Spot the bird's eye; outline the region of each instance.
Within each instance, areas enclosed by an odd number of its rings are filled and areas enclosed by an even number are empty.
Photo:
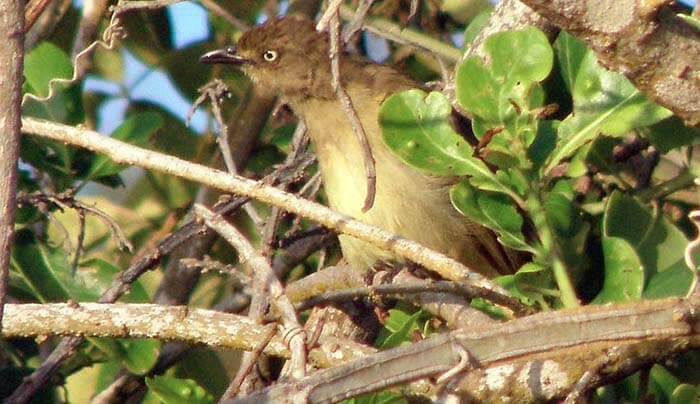
[[[268,50],[263,53],[263,59],[268,62],[272,62],[276,60],[278,56],[278,54],[276,51],[272,50]]]

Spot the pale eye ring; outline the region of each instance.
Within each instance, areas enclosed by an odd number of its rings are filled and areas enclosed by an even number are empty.
[[[263,54],[263,59],[268,62],[272,62],[276,60],[278,56],[278,54],[276,51],[272,50],[266,50]]]

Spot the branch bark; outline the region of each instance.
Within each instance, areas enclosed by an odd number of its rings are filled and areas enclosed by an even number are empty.
[[[602,3],[596,0],[522,0],[529,6],[553,23],[579,38],[595,51],[601,63],[609,69],[622,73],[632,81],[639,90],[683,119],[686,125],[700,127],[700,36],[700,31],[676,15],[668,5],[671,1],[647,1],[627,0]]]
[[[17,164],[21,132],[21,92],[23,73],[23,41],[24,19],[24,2],[13,0],[0,0],[0,39],[4,42],[0,49],[0,117],[0,330],[3,326],[3,312],[7,294],[11,249],[14,232],[14,224],[16,201],[17,171]]]

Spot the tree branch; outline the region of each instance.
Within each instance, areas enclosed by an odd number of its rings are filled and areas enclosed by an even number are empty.
[[[645,365],[684,351],[700,346],[700,320],[697,315],[698,307],[683,299],[664,300],[612,306],[591,306],[537,314],[502,324],[497,324],[468,331],[457,331],[436,336],[414,344],[380,352],[336,368],[321,371],[293,384],[282,383],[245,398],[245,402],[280,402],[285,399],[303,399],[312,402],[335,402],[357,395],[386,388],[422,378],[435,376],[455,368],[464,354],[469,357],[473,368],[462,369],[468,373],[448,380],[448,389],[477,402],[498,400],[508,395],[515,402],[534,402],[566,397],[596,359],[614,352],[618,353],[605,367],[606,374],[592,377],[588,386],[595,387],[607,380],[625,376]]]
[[[3,311],[7,296],[11,249],[14,232],[14,224],[16,201],[17,173],[17,163],[19,156],[19,148],[21,133],[21,91],[23,80],[23,56],[24,3],[16,0],[0,0],[0,39],[4,42],[0,49],[0,115],[0,297],[0,330],[3,326]]]

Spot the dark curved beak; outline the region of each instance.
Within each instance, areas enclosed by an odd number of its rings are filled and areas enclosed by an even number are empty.
[[[208,52],[200,57],[200,63],[207,64],[220,64],[241,65],[245,64],[249,62],[249,60],[242,57],[237,54],[235,47],[232,46],[212,51]]]

